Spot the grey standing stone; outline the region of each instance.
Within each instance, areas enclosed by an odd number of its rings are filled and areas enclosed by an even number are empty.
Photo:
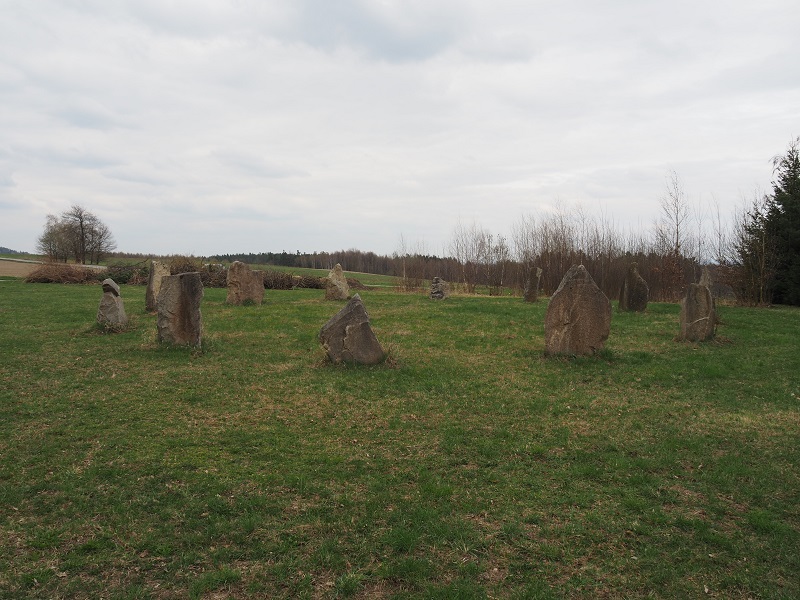
[[[583,265],[573,265],[565,275],[556,291],[551,298],[545,316],[545,332],[546,354],[586,355],[593,353],[603,348],[610,331],[611,305],[608,299],[598,287]]]
[[[102,282],[103,295],[100,301],[97,314],[97,322],[102,325],[117,327],[125,326],[129,321],[124,308],[124,303],[120,295],[120,288],[112,279],[108,278]]]
[[[540,280],[542,273],[542,269],[538,267],[531,267],[528,273],[523,294],[523,300],[526,302],[538,302]]]
[[[247,264],[239,261],[235,261],[230,266],[227,272],[226,282],[227,286],[227,294],[226,303],[236,305],[240,305],[249,302],[259,305],[262,304],[265,290],[264,285],[264,272],[259,270],[251,270]]]
[[[717,321],[714,298],[709,288],[704,285],[691,283],[688,287],[686,295],[681,301],[680,324],[679,340],[697,342],[710,340],[714,337]]]
[[[637,263],[634,262],[630,265],[621,289],[619,299],[619,310],[628,311],[642,312],[646,310],[649,298],[649,286],[639,273]]]
[[[431,284],[430,293],[429,295],[430,299],[440,300],[448,298],[450,294],[450,290],[448,282],[438,277],[433,277]]]
[[[158,337],[159,342],[177,345],[187,345],[193,347],[200,347],[202,340],[202,319],[200,307],[204,292],[200,274],[194,272],[167,276],[162,279],[160,291],[157,300],[158,315],[157,319]]]
[[[163,276],[170,276],[171,274],[169,265],[158,261],[153,260],[150,265],[145,302],[145,308],[147,312],[155,312],[157,309],[157,300]]]
[[[335,363],[354,363],[368,365],[378,364],[384,360],[385,354],[378,341],[370,325],[368,314],[360,297],[357,293],[353,298],[320,329],[319,340],[331,361]]]
[[[343,272],[341,265],[337,263],[333,269],[329,273],[325,282],[325,300],[347,300],[350,296],[350,292],[348,284]]]

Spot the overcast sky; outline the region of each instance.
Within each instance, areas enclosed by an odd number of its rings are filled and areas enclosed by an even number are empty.
[[[109,224],[120,251],[207,256],[218,253],[358,249],[390,254],[399,248],[399,240],[441,255],[459,221],[507,236],[520,217],[575,205],[613,219],[621,227],[651,227],[671,170],[677,173],[691,202],[717,201],[727,213],[759,189],[770,190],[772,156],[783,153],[800,130],[800,4],[795,0],[663,1],[403,0],[0,0],[0,246],[33,252],[48,214],[59,214],[77,202]]]

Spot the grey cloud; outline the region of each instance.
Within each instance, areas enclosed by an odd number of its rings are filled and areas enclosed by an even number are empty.
[[[278,179],[294,177],[304,177],[309,174],[305,171],[273,163],[258,155],[232,151],[222,150],[216,150],[211,153],[211,157],[215,159],[225,166],[236,170],[242,173],[260,178],[273,179]]]

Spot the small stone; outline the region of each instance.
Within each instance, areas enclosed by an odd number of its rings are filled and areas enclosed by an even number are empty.
[[[347,300],[350,296],[350,292],[348,284],[343,272],[341,265],[337,263],[333,269],[329,273],[325,281],[325,300]]]
[[[124,303],[120,295],[120,288],[112,279],[108,278],[102,282],[102,287],[104,292],[101,298],[96,318],[98,323],[105,326],[118,327],[124,327],[129,322],[124,307]]]
[[[118,284],[114,280],[110,278],[106,278],[102,283],[102,288],[105,293],[111,293],[115,296],[120,296],[120,289]]]
[[[360,297],[357,293],[353,298],[320,329],[319,339],[328,356],[333,363],[352,363],[368,365],[380,364],[385,358],[385,354],[378,341],[370,325],[368,314]]]
[[[429,297],[435,300],[440,300],[448,298],[450,294],[450,290],[448,282],[439,277],[435,277],[432,279]]]

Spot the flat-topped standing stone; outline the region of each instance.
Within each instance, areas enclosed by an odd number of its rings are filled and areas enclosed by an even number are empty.
[[[565,275],[556,291],[550,299],[545,318],[545,341],[547,354],[587,355],[602,349],[610,331],[611,305],[608,299],[598,287],[583,265],[573,265]]]
[[[449,286],[448,282],[438,277],[432,279],[429,297],[432,299],[439,300],[449,298]]]
[[[99,305],[97,315],[97,322],[102,325],[115,326],[124,326],[128,323],[128,318],[125,312],[123,300],[120,296],[120,288],[112,279],[108,278],[102,282],[102,288],[104,292]]]
[[[163,276],[171,276],[170,267],[164,263],[153,260],[150,265],[146,292],[145,307],[147,312],[155,312],[157,309],[157,300]]]
[[[341,266],[338,262],[333,269],[329,273],[325,281],[325,300],[347,300],[350,295],[349,287]]]
[[[345,362],[369,365],[378,364],[384,360],[385,354],[371,328],[366,310],[360,296],[357,294],[320,329],[319,338],[331,361],[335,363]]]
[[[204,292],[200,274],[194,272],[167,276],[162,279],[160,291],[157,300],[158,315],[157,320],[158,336],[159,342],[196,347],[200,347],[202,339],[202,320],[200,307]]]
[[[637,263],[633,262],[629,268],[621,289],[619,299],[619,310],[641,312],[646,310],[649,298],[649,287],[646,282],[638,272]]]
[[[538,267],[530,267],[523,294],[523,300],[526,302],[538,302],[540,280],[542,273],[542,269]]]
[[[226,303],[230,304],[239,305],[250,302],[258,305],[262,304],[265,290],[264,285],[264,272],[257,270],[251,270],[247,264],[239,261],[234,261],[229,267],[226,280],[227,286],[227,294]]]
[[[697,342],[711,340],[714,336],[717,322],[714,298],[709,288],[704,285],[691,283],[688,287],[686,295],[681,301],[680,324],[679,340]]]

